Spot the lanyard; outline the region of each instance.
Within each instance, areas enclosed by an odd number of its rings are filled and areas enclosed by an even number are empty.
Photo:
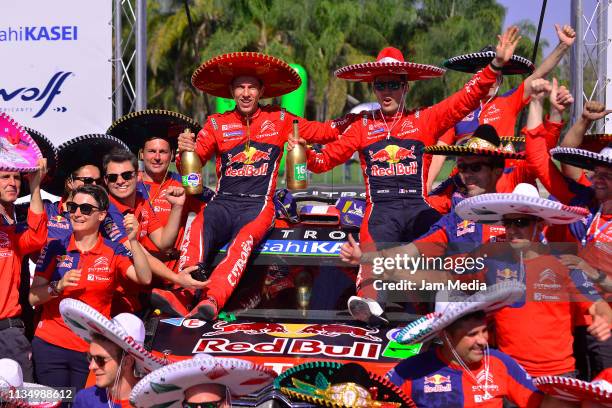
[[[596,215],[591,219],[591,221],[588,225],[585,235],[581,241],[583,247],[585,247],[588,242],[595,241],[598,236],[601,232],[606,230],[608,226],[612,221],[612,220],[609,220],[600,227],[599,228],[599,223],[601,219],[602,207],[601,209],[601,205]],[[593,226],[595,231],[591,234],[589,234]]]

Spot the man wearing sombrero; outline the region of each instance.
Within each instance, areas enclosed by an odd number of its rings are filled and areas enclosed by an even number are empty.
[[[534,89],[529,112],[526,135],[526,148],[529,164],[547,190],[562,203],[587,207],[588,212],[585,218],[570,225],[568,229],[550,237],[550,241],[561,242],[579,242],[577,255],[566,254],[561,256],[562,263],[571,268],[580,268],[604,295],[609,302],[610,296],[608,291],[612,278],[612,264],[610,256],[612,241],[612,149],[606,146],[598,153],[583,149],[568,147],[558,147],[548,152],[543,141],[548,131],[542,126],[542,100],[546,94],[555,90],[555,85],[545,80],[538,80],[531,85]],[[603,344],[595,341],[593,334],[578,328],[576,336],[585,341],[592,371],[595,373],[612,364],[612,339]],[[583,184],[564,177],[552,161],[551,156],[563,163],[582,169],[592,171],[590,179],[583,180]],[[587,326],[588,320],[580,318],[577,326]]]
[[[610,338],[610,323],[612,319],[612,310],[597,294],[580,270],[567,268],[557,257],[550,254],[547,246],[538,241],[545,224],[570,224],[583,218],[588,212],[580,207],[572,207],[540,197],[536,187],[528,184],[519,184],[512,194],[486,194],[464,200],[456,206],[456,213],[466,220],[483,223],[501,223],[506,229],[506,243],[496,244],[495,253],[484,260],[484,268],[465,275],[462,279],[477,279],[488,284],[509,280],[524,282],[527,288],[524,304],[502,310],[494,316],[499,349],[515,358],[532,376],[549,375],[574,375],[575,365],[572,347],[572,314],[576,311],[589,314],[593,319],[587,330],[600,342]],[[524,339],[530,339],[528,349]]]
[[[423,147],[434,144],[443,132],[475,108],[491,87],[505,64],[509,61],[520,38],[516,27],[511,27],[499,39],[495,59],[467,83],[463,89],[440,103],[426,109],[406,112],[404,104],[409,81],[441,76],[444,71],[440,68],[405,61],[400,50],[390,47],[383,49],[375,62],[352,65],[338,69],[335,74],[338,78],[373,83],[374,91],[381,107],[379,111],[371,111],[350,126],[339,141],[328,144],[319,154],[309,150],[308,168],[317,173],[324,172],[348,160],[355,151],[359,151],[366,188],[366,210],[360,233],[360,240],[367,251],[412,240],[426,232],[441,215],[424,199],[427,163],[423,155]],[[361,268],[357,280],[358,293],[375,299],[371,274],[368,268]]]
[[[542,404],[546,397],[535,388],[529,375],[511,356],[489,347],[489,335],[487,323],[487,314],[492,314],[520,300],[524,294],[525,285],[515,282],[502,282],[469,296],[459,291],[441,291],[437,293],[435,312],[411,323],[396,335],[396,340],[401,344],[413,344],[424,343],[437,337],[441,340],[441,345],[433,343],[428,350],[418,355],[402,361],[387,374],[388,378],[405,393],[411,397],[418,407],[476,407],[482,405],[502,407],[504,397],[520,407],[559,406],[552,398]]]
[[[209,407],[230,407],[233,398],[255,393],[271,384],[275,377],[275,373],[245,360],[230,358],[217,358],[204,354],[197,354],[192,358],[168,365],[152,372],[145,377],[135,386],[130,395],[130,403],[137,408],[162,407],[172,408]]]
[[[64,299],[60,304],[60,311],[62,318],[74,333],[89,343],[88,357],[90,370],[95,376],[95,385],[81,390],[77,393],[73,406],[77,408],[116,407],[129,407],[128,398],[133,388],[144,374],[164,366],[165,362],[153,355],[144,348],[145,330],[143,322],[133,314],[125,313],[119,314],[110,320],[90,306],[75,299]]]
[[[226,302],[240,280],[252,251],[264,237],[273,222],[275,210],[273,201],[279,164],[293,121],[298,120],[300,135],[311,142],[324,143],[336,139],[347,121],[319,123],[307,121],[295,116],[276,106],[259,106],[259,99],[277,97],[297,89],[302,82],[296,71],[283,61],[264,54],[249,52],[238,52],[218,56],[202,64],[193,74],[192,82],[198,89],[217,97],[234,98],[237,107],[229,113],[210,115],[194,143],[193,135],[186,133],[179,135],[179,153],[196,150],[203,163],[216,154],[218,183],[215,198],[208,203],[204,211],[202,260],[208,269],[216,250],[229,243],[226,256],[210,275],[210,282],[202,300],[192,311],[192,315],[208,320],[213,319]]]
[[[519,114],[529,101],[530,91],[530,83],[535,79],[546,77],[557,65],[565,54],[572,46],[576,37],[575,31],[568,25],[561,27],[555,23],[555,28],[560,42],[535,70],[532,62],[518,55],[513,55],[502,71],[503,75],[530,74],[518,87],[503,95],[498,96],[497,93],[504,77],[500,75],[496,84],[480,102],[480,106],[447,131],[438,141],[438,145],[448,145],[459,144],[471,135],[479,124],[491,124],[502,137],[514,136],[517,118]],[[443,63],[446,68],[462,72],[473,73],[487,65],[494,57],[493,47],[489,46],[479,52],[466,54],[453,57]],[[428,177],[429,191],[444,162],[444,156],[433,157]],[[499,181],[498,192],[511,192],[515,185],[508,183],[505,176]]]

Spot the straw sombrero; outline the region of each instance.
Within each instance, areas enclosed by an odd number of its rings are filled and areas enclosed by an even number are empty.
[[[34,172],[38,170],[38,160],[43,157],[42,153],[32,137],[28,134],[26,130],[7,114],[0,112],[0,170],[5,171],[28,172]]]
[[[39,408],[47,408],[59,406],[62,402],[61,398],[45,398],[52,389],[48,388],[50,387],[32,383],[24,382],[22,370],[18,362],[7,358],[2,358],[0,361],[0,406],[3,406],[3,402],[7,402],[12,406],[18,407]],[[39,398],[34,395],[37,388],[42,392],[40,393],[44,398]],[[16,398],[16,394],[23,391],[23,398]]]
[[[179,113],[171,111],[159,109],[148,109],[130,113],[116,120],[109,128],[106,133],[115,137],[125,143],[133,153],[138,154],[140,149],[142,149],[146,141],[155,138],[160,138],[168,141],[172,149],[176,151],[178,144],[178,135],[188,128],[192,133],[197,134],[202,127],[196,121],[189,117]]]
[[[435,145],[425,147],[424,152],[435,155],[456,156],[482,156],[501,157],[507,159],[525,159],[525,152],[516,152],[511,139],[504,144],[504,140],[499,137],[494,127],[488,124],[478,125],[478,127],[465,143],[458,145]]]
[[[237,397],[257,392],[274,381],[275,373],[245,360],[230,358],[218,358],[203,354],[198,354],[192,358],[168,365],[153,372],[146,376],[134,386],[129,399],[132,405],[138,408],[162,407],[167,408],[181,408],[186,389],[196,385],[205,384],[218,384],[227,387],[232,396]]]
[[[525,295],[525,284],[513,281],[505,281],[488,287],[487,290],[481,291],[469,296],[459,291],[439,291],[436,295],[435,311],[409,324],[396,335],[396,341],[401,344],[413,344],[425,342],[435,337],[443,330],[462,317],[478,311],[483,311],[489,313],[510,305],[520,300]]]
[[[195,70],[192,76],[192,84],[204,92],[218,97],[233,98],[230,91],[230,87],[234,78],[241,76],[255,76],[264,84],[264,92],[260,98],[268,98],[277,97],[293,91],[301,85],[301,79],[296,70],[280,59],[260,53],[252,52],[235,52],[215,57],[205,62]]]
[[[590,401],[598,403],[605,407],[612,407],[612,384],[604,379],[588,382],[572,378],[557,376],[544,376],[533,379],[534,384],[543,392],[559,399],[571,401]]]
[[[102,165],[103,157],[112,150],[116,148],[129,150],[128,146],[118,139],[112,136],[104,134],[87,134],[75,138],[65,142],[58,147],[58,163],[55,175],[51,182],[43,184],[43,188],[50,193],[60,196],[63,195],[65,179],[71,175],[74,171],[85,165],[91,164],[96,166],[103,172]]]
[[[568,206],[561,203],[540,197],[536,187],[527,183],[519,183],[511,193],[496,193],[484,194],[468,198],[457,204],[455,210],[458,216],[465,220],[486,223],[499,223],[505,214],[524,214],[538,217],[551,224],[570,224],[583,218],[590,213],[587,209],[580,207]]]
[[[612,166],[612,147],[606,146],[598,153],[583,149],[564,147],[557,147],[551,150],[550,153],[553,158],[563,163],[588,170],[592,170],[597,166]]]
[[[127,313],[121,313],[110,320],[89,305],[75,299],[68,298],[61,301],[59,308],[64,321],[72,331],[87,342],[91,342],[92,333],[96,333],[113,342],[135,358],[136,364],[140,371],[148,372],[164,366],[166,362],[150,353],[143,345],[145,336],[144,323],[137,316]]]
[[[495,48],[489,45],[485,47],[479,52],[471,53],[460,55],[450,58],[443,63],[444,67],[452,70],[469,73],[474,73],[488,65],[495,58],[496,54]],[[502,70],[503,75],[524,74],[531,74],[535,68],[534,64],[530,60],[518,55],[513,55],[510,59],[504,66]]]
[[[367,82],[373,82],[376,77],[386,75],[405,75],[408,81],[413,81],[434,78],[442,76],[446,70],[432,65],[412,63],[414,62],[406,62],[401,51],[392,47],[386,47],[379,53],[375,62],[370,62],[350,65],[337,69],[334,74],[338,78],[352,81]]]
[[[360,365],[355,363],[345,364],[318,361],[305,363],[288,369],[275,380],[274,387],[294,399],[308,402],[319,406],[334,407],[416,407],[413,401],[405,393],[386,378],[367,371]]]

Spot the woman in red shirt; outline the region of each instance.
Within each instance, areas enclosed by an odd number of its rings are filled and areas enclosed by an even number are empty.
[[[143,250],[137,240],[138,224],[133,215],[126,215],[124,223],[131,246],[131,253],[121,244],[104,239],[99,232],[100,225],[106,216],[110,200],[104,188],[93,185],[86,185],[76,189],[72,200],[66,203],[73,231],[71,235],[65,239],[50,241],[43,250],[37,264],[29,299],[33,306],[43,305],[42,315],[33,340],[33,357],[37,378],[42,384],[55,387],[75,387],[79,389],[84,387],[89,370],[86,355],[88,344],[72,332],[63,321],[59,311],[59,303],[64,298],[73,298],[85,302],[109,318],[112,300],[119,277],[125,277],[139,284],[148,285],[151,280],[151,271]]]

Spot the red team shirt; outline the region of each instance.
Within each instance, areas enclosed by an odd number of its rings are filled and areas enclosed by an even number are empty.
[[[106,240],[100,234],[97,243],[90,251],[82,252],[77,249],[73,235],[67,245],[59,240],[53,240],[45,247],[37,264],[35,275],[40,276],[49,281],[59,280],[71,269],[81,269],[81,280],[78,286],[66,288],[60,296],[52,299],[43,305],[41,319],[35,332],[36,336],[49,343],[65,348],[85,353],[88,349],[88,344],[69,329],[63,320],[59,310],[59,302],[65,298],[74,298],[86,303],[107,317],[111,317],[111,305],[119,279],[128,279],[126,274],[132,263],[129,253],[122,244]]]
[[[18,233],[16,229],[18,225],[0,225],[0,280],[2,283],[0,289],[0,319],[20,316],[21,312],[21,307],[19,303],[19,289],[21,276],[22,260],[27,254],[40,250],[45,244],[47,237],[47,217],[45,213],[40,214],[36,214],[28,210],[27,221],[27,228],[23,233]]]

